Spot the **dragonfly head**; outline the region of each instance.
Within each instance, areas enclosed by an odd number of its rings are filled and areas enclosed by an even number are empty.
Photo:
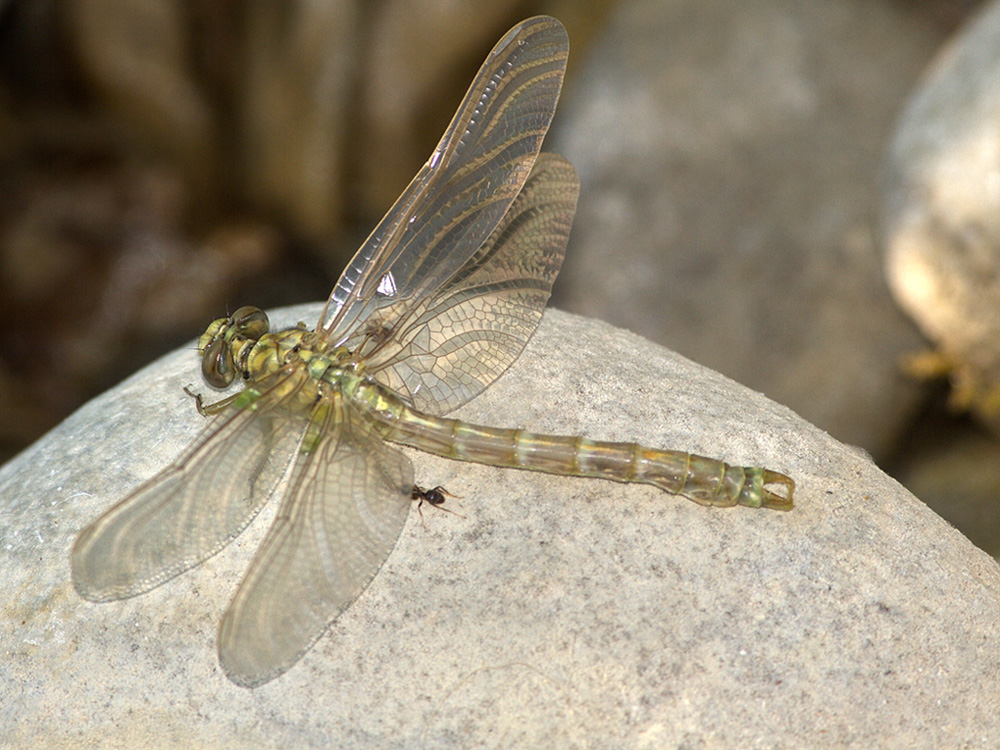
[[[216,388],[227,388],[236,379],[237,363],[242,361],[244,350],[248,351],[269,329],[269,322],[265,313],[257,307],[246,306],[238,309],[231,316],[213,321],[199,340],[198,350],[202,357],[202,374],[207,383]]]

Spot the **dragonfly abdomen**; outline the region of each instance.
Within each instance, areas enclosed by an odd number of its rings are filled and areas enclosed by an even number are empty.
[[[519,429],[494,428],[430,415],[417,411],[389,392],[373,384],[367,384],[358,390],[358,398],[383,427],[383,435],[386,439],[449,458],[497,466],[532,470],[561,475],[602,478],[623,482],[648,483],[703,505],[765,507],[779,509],[791,509],[794,482],[785,475],[758,467],[735,467],[721,461],[679,451],[653,449],[634,443],[595,441],[584,437],[538,434]],[[767,488],[767,484],[781,484],[787,493],[779,494]]]

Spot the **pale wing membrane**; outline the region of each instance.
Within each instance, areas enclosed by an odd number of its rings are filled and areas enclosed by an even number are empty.
[[[283,387],[264,392],[253,409],[229,410],[219,415],[178,459],[81,532],[71,554],[72,579],[80,595],[93,602],[127,598],[152,589],[214,555],[246,527],[267,500],[288,464],[268,458],[288,456],[305,425],[280,407],[308,376],[302,371],[288,376],[278,373],[272,382]]]
[[[395,306],[372,318],[356,335],[356,344],[375,378],[412,402],[416,408],[435,414],[445,413],[479,394],[515,361],[538,325],[563,259],[575,211],[579,184],[574,168],[565,160],[553,154],[541,154],[522,190],[504,218],[484,244],[437,295],[414,306],[405,306],[406,317],[397,318]]]
[[[495,47],[480,70],[434,153],[355,255],[337,283],[320,319],[319,329],[335,343],[342,343],[360,322],[387,305],[412,304],[434,293],[472,256],[502,218],[529,174],[554,113],[568,57],[568,38],[565,30],[555,18],[537,17],[514,27]]]
[[[410,460],[375,436],[364,417],[338,399],[328,410],[319,432],[323,437],[311,452],[300,452],[289,487],[277,515],[221,623],[219,633],[219,660],[228,677],[237,684],[253,688],[285,672],[311,647],[337,616],[359,596],[388,556],[403,527],[411,501],[413,470]]]

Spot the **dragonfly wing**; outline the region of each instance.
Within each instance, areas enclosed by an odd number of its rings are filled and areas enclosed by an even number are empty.
[[[360,595],[389,554],[405,522],[411,502],[413,470],[410,460],[375,436],[364,418],[352,407],[339,404],[330,410],[313,451],[299,454],[287,492],[276,517],[219,627],[219,660],[227,676],[240,686],[255,687],[285,672],[311,647],[338,615]]]
[[[370,336],[372,352],[360,351],[375,378],[410,400],[416,408],[433,413],[445,413],[479,394],[515,361],[538,325],[563,259],[575,211],[579,187],[576,171],[564,158],[551,154],[541,154],[524,186],[504,218],[484,244],[435,296],[405,310],[405,317],[395,316],[395,307],[373,317],[366,329],[392,331],[391,336]],[[364,328],[357,333],[357,346],[365,347]]]
[[[484,62],[443,137],[429,159],[355,255],[337,283],[320,318],[319,330],[335,343],[342,343],[360,323],[384,306],[414,303],[435,293],[475,253],[507,211],[530,172],[552,118],[563,79],[568,53],[568,38],[564,27],[554,18],[538,17],[522,22],[503,37]]]
[[[182,456],[82,531],[77,539],[71,555],[72,580],[79,593],[91,602],[126,598],[147,591],[207,559],[236,537],[251,521],[269,497],[288,464],[279,458],[289,455],[302,428],[301,421],[291,420],[281,406],[297,388],[303,375],[279,375],[261,388],[262,394],[252,409],[230,409],[217,416]]]

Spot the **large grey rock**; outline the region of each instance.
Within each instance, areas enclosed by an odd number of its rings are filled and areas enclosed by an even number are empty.
[[[952,368],[959,401],[972,408],[1000,435],[1000,176],[1000,2],[992,2],[939,55],[901,117],[890,153],[885,222],[887,275],[896,298],[938,348]]]
[[[1000,568],[861,454],[842,445],[782,407],[633,334],[551,310],[520,361],[484,395],[459,411],[467,419],[687,449],[788,472],[798,482],[796,510],[705,509],[650,488],[461,464],[413,452],[419,481],[448,486],[461,517],[425,511],[427,529],[413,516],[373,584],[290,673],[254,691],[237,688],[223,677],[214,655],[216,625],[269,520],[261,517],[235,544],[190,573],[132,600],[96,605],[81,601],[69,583],[68,552],[80,528],[177,455],[202,425],[182,387],[197,380],[197,358],[190,347],[166,357],[80,410],[0,471],[0,591],[5,627],[0,628],[0,745],[7,747],[639,747],[998,746],[1000,736]],[[283,314],[284,322],[315,319],[315,307]]]
[[[582,189],[573,237],[555,296],[556,305],[636,331],[788,405],[841,440],[860,445],[880,458],[891,451],[911,418],[920,393],[897,369],[899,355],[923,344],[915,328],[895,307],[883,281],[877,247],[880,166],[898,107],[938,43],[938,34],[910,8],[866,0],[731,2],[727,0],[627,0],[619,5],[593,47],[572,58],[583,65],[571,72],[547,147],[568,157],[580,173]]]

